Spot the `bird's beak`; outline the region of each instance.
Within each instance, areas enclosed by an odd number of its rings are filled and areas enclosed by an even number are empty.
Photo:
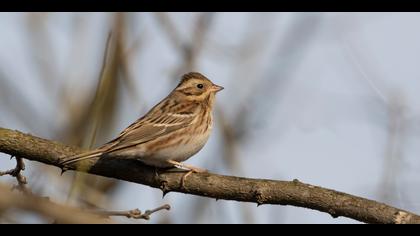
[[[217,92],[218,92],[224,89],[224,87],[214,84],[213,84],[211,88],[212,91]]]

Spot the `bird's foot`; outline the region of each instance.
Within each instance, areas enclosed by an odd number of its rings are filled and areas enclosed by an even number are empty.
[[[181,187],[184,188],[185,188],[185,186],[186,178],[193,173],[203,173],[207,172],[207,170],[202,168],[197,167],[182,163],[175,161],[170,160],[169,163],[179,168],[186,169],[188,170],[188,172],[182,176],[181,181]]]

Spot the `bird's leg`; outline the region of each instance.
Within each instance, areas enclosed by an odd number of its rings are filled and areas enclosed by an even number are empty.
[[[181,187],[184,188],[186,178],[193,173],[199,173],[208,172],[206,171],[208,170],[197,167],[186,164],[171,160],[168,161],[168,162],[173,165],[178,167],[181,168],[189,170],[187,173],[182,176],[181,183]]]
[[[207,170],[202,168],[197,167],[183,163],[171,160],[168,160],[168,164],[169,163],[173,165],[178,167],[179,168],[186,169],[194,172],[197,173],[207,172]]]

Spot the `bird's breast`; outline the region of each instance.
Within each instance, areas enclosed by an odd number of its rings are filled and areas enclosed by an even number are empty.
[[[205,132],[207,133],[201,134],[186,135],[183,137],[178,137],[174,144],[162,149],[158,150],[155,154],[155,158],[163,160],[172,160],[182,162],[188,159],[202,149],[206,143],[209,137],[209,132]]]
[[[212,127],[212,116],[210,112],[207,112],[200,116],[193,122],[189,126],[163,136],[142,145],[145,149],[142,156],[139,160],[140,160],[147,164],[159,167],[170,167],[167,161],[171,160],[179,162],[183,162],[201,150],[208,140]]]

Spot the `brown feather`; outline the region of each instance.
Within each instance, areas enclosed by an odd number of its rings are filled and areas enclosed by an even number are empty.
[[[214,92],[210,89],[213,83],[204,76],[196,72],[191,72],[183,76],[181,81],[175,89],[164,99],[152,108],[149,112],[122,131],[117,138],[92,151],[66,158],[60,163],[65,165],[82,160],[102,156],[102,155],[123,153],[127,150],[131,150],[137,146],[142,145],[152,152],[174,146],[185,145],[189,142],[195,142],[190,138],[196,135],[205,135],[211,127],[212,118],[211,113],[214,101]],[[142,159],[142,157],[138,156],[135,158]],[[201,88],[196,84],[202,84]]]

